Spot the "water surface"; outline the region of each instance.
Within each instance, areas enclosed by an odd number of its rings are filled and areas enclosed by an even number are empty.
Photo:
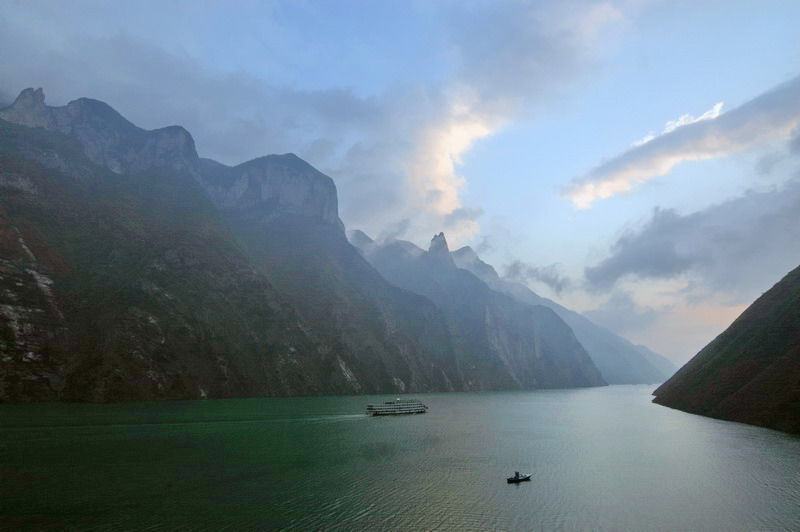
[[[65,404],[0,405],[0,526],[43,528],[154,529],[333,528],[356,529],[588,529],[672,530],[677,529],[742,530],[763,529],[800,530],[800,438],[774,431],[687,414],[649,403],[651,386],[616,386],[577,390],[417,395],[431,407],[426,415],[370,418],[362,414],[366,405],[386,397],[344,397],[166,402],[105,405]],[[532,482],[509,486],[504,479],[516,470],[535,474]]]

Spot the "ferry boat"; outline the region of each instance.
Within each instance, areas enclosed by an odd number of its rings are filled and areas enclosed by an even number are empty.
[[[382,415],[393,415],[416,414],[424,413],[428,410],[427,406],[418,400],[414,399],[399,399],[378,404],[369,404],[367,407],[367,414],[375,416]]]

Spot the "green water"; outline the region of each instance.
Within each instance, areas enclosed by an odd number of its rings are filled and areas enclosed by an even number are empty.
[[[367,403],[386,398],[345,397],[174,402],[98,405],[55,404],[0,405],[0,526],[5,528],[154,529],[474,529],[614,529],[647,530],[702,529],[721,530],[800,529],[800,438],[764,429],[695,416],[650,404],[650,387],[619,386],[584,390],[418,395],[431,409],[426,415],[370,418],[362,414]],[[534,473],[533,482],[508,486],[504,478],[515,470]]]

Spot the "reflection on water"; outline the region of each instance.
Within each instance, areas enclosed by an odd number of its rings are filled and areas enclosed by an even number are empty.
[[[4,526],[134,528],[240,528],[463,529],[598,528],[623,529],[800,529],[800,438],[763,429],[695,416],[650,404],[649,387],[621,386],[595,389],[469,394],[436,394],[420,396],[431,409],[424,415],[370,418],[363,414],[366,404],[382,397],[267,399],[103,405],[0,405],[0,518]],[[534,473],[533,482],[510,486],[504,479],[516,470]]]

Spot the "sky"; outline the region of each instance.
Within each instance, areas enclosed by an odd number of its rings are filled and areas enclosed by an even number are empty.
[[[426,248],[432,235],[444,230],[452,249],[469,244],[499,272],[631,339],[682,364],[720,333],[755,299],[800,263],[800,43],[797,33],[800,3],[792,0],[587,0],[383,1],[379,0],[187,1],[3,0],[0,16],[0,102],[10,103],[25,87],[43,87],[49,105],[62,105],[83,96],[105,101],[137,125],[150,129],[179,123],[193,133],[199,154],[232,165],[269,153],[295,153],[335,179],[342,218],[349,229],[361,229],[375,239],[402,238]]]

